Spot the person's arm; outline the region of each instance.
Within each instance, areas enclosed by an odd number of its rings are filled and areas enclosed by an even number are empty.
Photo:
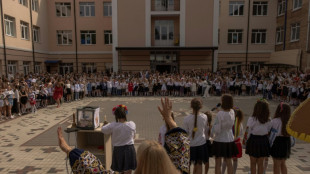
[[[221,119],[219,117],[219,112],[216,116],[214,124],[212,127],[212,135],[215,135],[220,133],[221,131]]]
[[[112,126],[114,126],[110,123],[106,123],[101,129],[101,131],[105,134],[111,134],[112,132]]]

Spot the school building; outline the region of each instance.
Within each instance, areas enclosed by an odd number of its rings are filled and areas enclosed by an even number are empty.
[[[264,66],[276,66],[278,62],[303,69],[309,66],[309,6],[308,0],[284,0],[279,1],[265,0],[236,0],[136,0],[132,1],[124,0],[0,0],[1,12],[0,59],[1,75],[20,73],[21,74],[48,72],[53,73],[57,72],[62,74],[70,72],[100,72],[139,71],[144,70],[166,72],[181,72],[196,69],[210,70],[225,69],[240,70],[244,67],[255,71]],[[293,55],[300,63],[293,66],[288,55]],[[285,35],[284,43],[278,40]],[[288,8],[283,8],[283,1]],[[288,50],[290,54],[283,53]],[[283,9],[286,10],[283,16]]]

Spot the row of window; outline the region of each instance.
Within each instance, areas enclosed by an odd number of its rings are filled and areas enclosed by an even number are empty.
[[[31,0],[31,4],[32,10],[38,12],[39,10],[39,0]],[[28,7],[28,0],[18,0],[19,3],[27,7]]]
[[[95,2],[80,2],[79,4],[80,12],[80,16],[86,17],[95,16]],[[71,16],[71,3],[69,2],[65,2],[67,3],[55,3],[56,9],[56,16],[61,17],[67,17]],[[111,2],[104,2],[103,5],[104,5],[103,14],[105,16],[112,16],[112,6]]]
[[[7,15],[4,15],[5,28],[5,32],[7,36],[16,37],[16,29],[15,18],[12,17]],[[21,38],[25,40],[29,40],[30,36],[29,31],[29,23],[22,21],[20,21],[21,34]],[[40,28],[36,26],[33,26],[33,41],[35,42],[39,42],[39,36]]]
[[[16,74],[18,69],[17,70],[18,64],[17,66],[17,61],[8,61],[7,67],[8,69],[8,73],[11,74]],[[26,76],[27,75],[31,72],[34,72],[30,70],[30,68],[31,62],[25,61],[23,63],[23,72]],[[35,73],[39,73],[43,72],[41,70],[41,64],[43,63],[39,62],[36,62],[35,65]]]
[[[232,1],[230,2],[229,3],[229,15],[232,16],[243,16],[244,14],[244,1]],[[268,2],[266,1],[257,1],[253,2],[253,15],[256,16],[266,16],[268,11]]]
[[[229,4],[229,15],[232,16],[243,16],[244,14],[244,1],[230,1]],[[268,2],[266,1],[254,1],[253,4],[253,16],[267,16],[268,10]],[[285,12],[285,8],[286,0],[278,0],[278,16],[283,15]],[[296,10],[301,8],[302,6],[302,0],[293,0],[293,9],[291,10]]]
[[[264,44],[266,43],[267,33],[266,29],[253,29],[252,32],[251,39],[251,43],[254,44]],[[226,41],[230,44],[242,44],[243,38],[243,30],[241,29],[229,29],[228,32],[228,41]],[[300,37],[300,24],[298,23],[291,25],[291,42],[298,41]],[[276,43],[279,44],[283,43],[284,37],[284,31],[283,27],[278,27],[276,33]]]
[[[286,0],[278,0],[278,16],[284,15],[286,6]],[[292,8],[293,7],[292,9],[293,11],[301,8],[302,6],[302,0],[293,0],[293,4]]]
[[[80,33],[81,38],[80,43],[83,45],[92,45],[96,44],[96,31],[94,30],[81,30]],[[71,45],[72,43],[72,31],[70,30],[58,30],[57,33],[57,41],[58,45]],[[112,44],[112,31],[110,30],[105,30],[104,33],[104,44],[108,45]]]

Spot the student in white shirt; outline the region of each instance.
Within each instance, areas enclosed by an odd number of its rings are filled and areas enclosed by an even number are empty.
[[[202,163],[203,163],[208,166],[209,160],[209,155],[207,144],[207,139],[208,135],[206,135],[206,133],[209,129],[207,116],[204,114],[199,112],[202,107],[202,102],[199,98],[194,98],[191,102],[191,107],[193,110],[193,114],[190,115],[184,118],[184,128],[187,133],[188,133],[190,142],[190,161],[195,163],[194,164],[194,173],[198,174],[202,174]]]
[[[75,100],[80,100],[79,97],[80,87],[77,81],[74,86],[74,88]]]
[[[249,138],[246,143],[246,152],[250,157],[250,161],[251,173],[253,174],[257,173],[259,174],[263,173],[264,169],[263,162],[264,164],[264,159],[270,155],[270,145],[268,137],[268,134],[270,130],[271,126],[269,116],[270,115],[269,110],[269,106],[268,102],[264,99],[259,99],[261,100],[258,100],[254,107],[253,115],[248,119],[247,126],[248,135],[250,135]]]
[[[221,97],[222,105],[221,103],[222,110],[217,113],[214,124],[212,128],[212,135],[214,135],[214,139],[212,149],[212,153],[215,157],[215,173],[217,174],[221,174],[221,169],[222,161],[224,158],[225,164],[226,162],[228,174],[232,174],[233,172],[232,162],[231,158],[237,155],[238,154],[238,150],[236,145],[234,141],[234,137],[232,129],[233,126],[235,121],[235,113],[233,109],[233,99],[231,95],[230,94],[226,94]]]
[[[242,150],[241,137],[243,134],[243,124],[242,124],[244,117],[243,112],[238,108],[234,108],[235,116],[235,121],[232,130],[233,130],[234,138],[234,142],[236,143],[238,150],[239,153],[235,156],[233,158],[233,174],[236,174],[236,172],[238,165],[238,158],[242,158]],[[222,167],[222,174],[224,174],[226,169],[226,164],[224,160]]]
[[[275,138],[272,144],[271,149],[271,155],[273,158],[274,163],[273,165],[274,173],[277,174],[283,173],[287,173],[286,160],[290,157],[291,151],[291,139],[289,134],[287,133],[286,126],[290,117],[291,113],[291,109],[289,105],[285,103],[281,102],[278,106],[274,117],[271,122],[272,130],[271,132],[274,132],[275,136]]]
[[[101,129],[104,134],[112,134],[112,144],[113,148],[112,163],[111,169],[117,172],[121,172],[127,174],[131,174],[131,171],[136,169],[137,164],[136,159],[136,154],[134,146],[134,139],[136,131],[136,124],[132,121],[127,121],[127,116],[128,111],[126,105],[119,105],[114,107],[112,111],[115,116],[116,121],[105,125]]]

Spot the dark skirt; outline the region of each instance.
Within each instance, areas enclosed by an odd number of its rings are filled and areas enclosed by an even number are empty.
[[[200,146],[190,147],[190,160],[196,164],[197,162],[201,162],[205,163],[209,162],[209,156],[207,143],[204,143],[206,144]]]
[[[273,158],[280,159],[288,159],[290,157],[291,151],[291,142],[290,137],[277,136],[275,140],[272,147],[270,153]]]
[[[67,94],[73,94],[71,92],[71,88],[67,88],[66,90]]]
[[[130,170],[135,170],[137,166],[136,157],[136,152],[134,146],[135,145],[126,145],[124,146],[118,146],[114,147],[113,151],[112,160],[112,164],[111,169],[114,171],[120,172],[124,172]]]
[[[246,144],[246,154],[248,154],[248,155],[256,158],[265,157],[269,157],[270,153],[270,145],[269,140],[267,135],[259,136],[260,135],[255,135],[251,134]]]
[[[236,156],[239,152],[237,147],[234,141],[232,142],[219,142],[213,141],[212,148],[212,155],[216,157],[232,158],[232,157]]]
[[[292,98],[295,98],[293,99],[297,98],[297,94],[298,93],[294,92],[290,95],[292,95]]]
[[[207,140],[207,145],[208,153],[209,157],[212,157],[212,144],[210,140]]]
[[[20,101],[24,106],[28,101],[28,97],[24,96],[22,98],[21,96],[21,101]]]

